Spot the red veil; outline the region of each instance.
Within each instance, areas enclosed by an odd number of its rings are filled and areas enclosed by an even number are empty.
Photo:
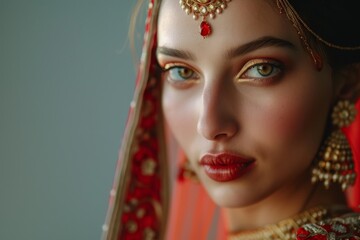
[[[344,132],[348,139],[353,152],[355,165],[355,170],[358,176],[359,176],[360,170],[360,114],[356,114],[358,115],[357,116],[353,124],[344,130]],[[353,186],[350,190],[349,188],[348,196],[349,204],[355,211],[359,211],[360,205],[360,177],[357,177],[354,187]],[[358,100],[356,105],[357,111],[359,113],[360,113],[360,100]]]
[[[156,30],[156,22],[161,0],[150,0],[145,32],[142,55],[137,77],[134,98],[130,109],[113,185],[110,195],[107,215],[103,230],[102,240],[146,239],[224,239],[226,230],[221,211],[209,198],[200,184],[193,181],[179,181],[176,175],[176,170],[183,159],[180,151],[165,129],[160,106],[161,86],[155,66]],[[354,154],[356,173],[360,173],[360,118],[359,113],[354,123],[343,131],[348,137]],[[355,186],[350,189],[348,193],[349,205],[355,209],[360,205],[360,180],[358,176]],[[357,102],[357,108],[360,113],[360,102]]]

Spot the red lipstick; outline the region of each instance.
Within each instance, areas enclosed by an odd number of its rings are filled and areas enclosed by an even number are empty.
[[[251,169],[251,167],[255,161],[254,159],[245,158],[237,155],[226,153],[221,153],[219,154],[207,154],[203,156],[200,160],[200,165],[203,166],[205,173],[212,179],[219,182],[225,182],[234,180],[239,178]]]

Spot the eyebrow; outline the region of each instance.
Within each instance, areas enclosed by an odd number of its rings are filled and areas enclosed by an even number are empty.
[[[181,58],[185,60],[195,60],[195,58],[190,52],[166,47],[157,47],[156,54],[157,55],[161,54],[178,58]]]
[[[265,36],[231,49],[227,51],[226,57],[232,58],[249,53],[250,52],[257,50],[261,48],[270,47],[274,47],[272,46],[279,47],[288,48],[294,51],[296,48],[294,44],[286,40],[269,36]],[[161,54],[174,57],[179,58],[186,60],[195,60],[195,56],[187,51],[181,50],[165,47],[158,47],[156,51],[156,55]]]
[[[265,36],[250,42],[234,48],[229,50],[227,53],[227,57],[233,58],[238,56],[243,55],[261,48],[270,47],[279,47],[288,48],[292,50],[295,50],[296,48],[294,44],[286,40],[269,36]]]

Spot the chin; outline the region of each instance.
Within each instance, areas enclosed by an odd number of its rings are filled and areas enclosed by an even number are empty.
[[[218,206],[226,208],[239,208],[248,206],[253,204],[257,202],[261,199],[256,193],[253,188],[252,191],[241,189],[235,189],[232,187],[224,186],[220,186],[215,189],[207,189],[209,194],[211,198]]]
[[[253,204],[254,204],[254,202],[250,200],[244,199],[246,198],[238,199],[225,198],[227,197],[225,196],[221,198],[215,198],[217,199],[212,198],[216,204],[217,205],[220,207],[225,208],[241,208],[249,206]]]

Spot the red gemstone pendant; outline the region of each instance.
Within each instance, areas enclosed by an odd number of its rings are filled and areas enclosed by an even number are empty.
[[[212,31],[211,26],[208,22],[204,20],[204,21],[201,22],[200,27],[200,32],[201,36],[205,37],[204,38],[208,37],[211,33]]]

